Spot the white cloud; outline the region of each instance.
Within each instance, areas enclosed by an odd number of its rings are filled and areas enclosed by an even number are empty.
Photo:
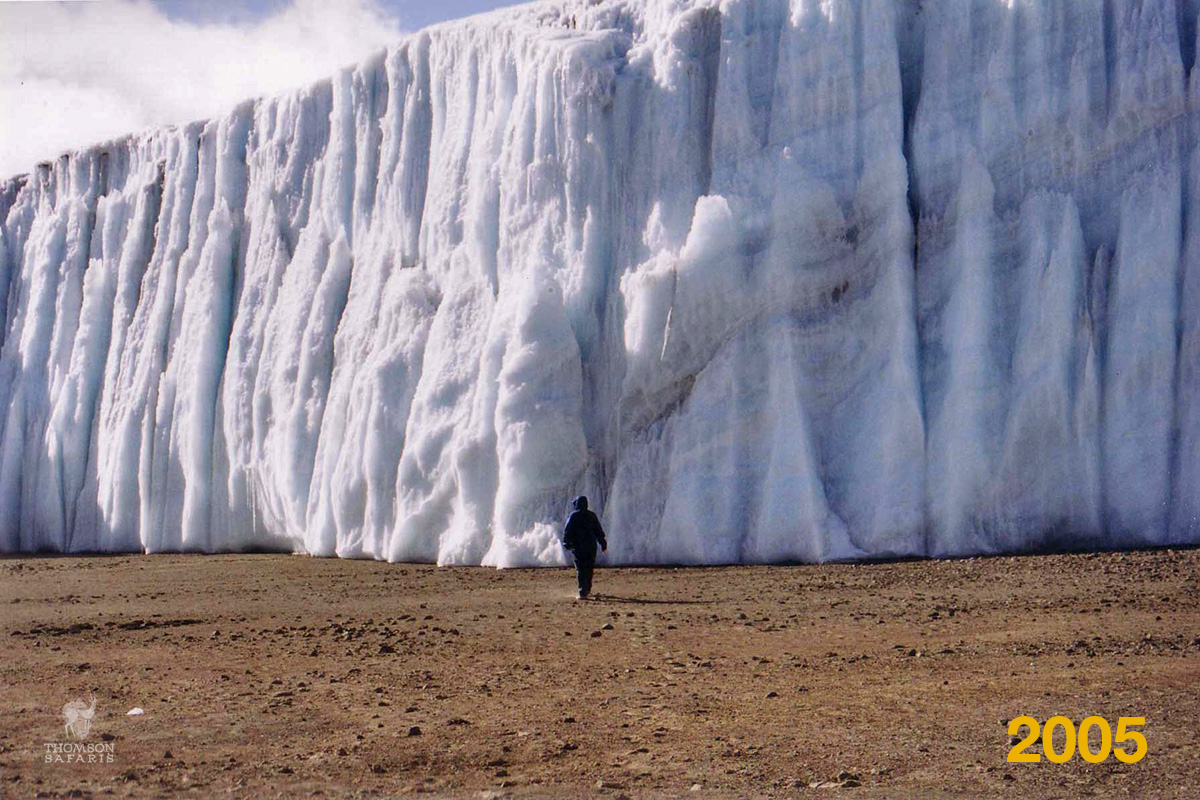
[[[172,20],[146,0],[113,0],[89,3],[0,3],[0,179],[31,170],[38,161],[54,158],[61,153],[156,125],[182,122],[219,115],[247,97],[269,94],[314,82],[388,44],[399,36],[399,26],[372,0],[295,0],[285,9],[252,25],[192,24]]]

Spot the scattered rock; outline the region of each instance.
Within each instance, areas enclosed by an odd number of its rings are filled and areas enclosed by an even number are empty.
[[[808,784],[809,788],[816,789],[830,789],[857,788],[862,785],[858,775],[847,771],[841,771],[834,779],[814,782]]]
[[[407,736],[412,737],[421,736],[422,734],[421,728],[418,726],[411,726],[408,730]]]

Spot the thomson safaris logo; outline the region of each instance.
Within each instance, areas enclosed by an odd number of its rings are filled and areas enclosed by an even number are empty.
[[[61,715],[67,742],[44,742],[45,752],[44,759],[45,763],[114,763],[115,747],[112,741],[85,742],[91,732],[97,709],[97,701],[93,693],[89,702],[79,698],[66,703],[62,708]]]
[[[96,709],[96,699],[93,692],[90,699],[90,705],[81,699],[74,700],[63,706],[62,715],[65,721],[65,730],[69,737],[79,740],[85,740],[89,733]]]

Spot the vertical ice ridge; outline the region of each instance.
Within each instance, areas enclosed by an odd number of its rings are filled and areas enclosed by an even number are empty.
[[[1129,543],[1151,543],[1165,538],[1170,496],[1170,455],[1175,406],[1174,381],[1176,374],[1176,321],[1181,217],[1179,175],[1169,172],[1138,175],[1121,200],[1121,232],[1114,265],[1116,275],[1110,301],[1112,306],[1104,391],[1106,415],[1103,443],[1106,453],[1105,514],[1111,537]]]
[[[1195,205],[1188,205],[1179,305],[1181,329],[1176,396],[1177,427],[1178,437],[1173,475],[1170,542],[1182,544],[1195,541],[1200,534],[1200,494],[1195,490],[1200,484],[1200,265],[1200,222]],[[1193,152],[1187,174],[1190,198],[1200,197],[1200,159]]]

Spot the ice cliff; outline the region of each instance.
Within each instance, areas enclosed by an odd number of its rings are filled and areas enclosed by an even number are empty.
[[[1200,85],[1195,64],[1198,0],[593,0],[536,4],[431,28],[307,91],[244,103],[222,119],[147,133],[64,156],[0,187],[0,551],[209,551],[260,548],[453,564],[559,564],[555,535],[575,493],[588,493],[610,532],[614,563],[724,563],[1200,543]]]

